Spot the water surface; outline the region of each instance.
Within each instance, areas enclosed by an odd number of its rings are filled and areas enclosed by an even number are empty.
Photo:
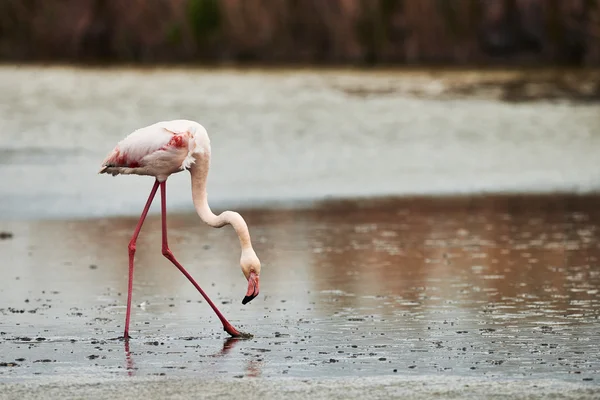
[[[228,340],[217,319],[184,277],[160,254],[160,220],[153,217],[145,224],[138,246],[131,340],[126,348],[124,342],[112,339],[122,335],[126,287],[127,243],[135,218],[110,218],[86,221],[11,222],[3,225],[15,235],[0,242],[3,259],[0,269],[4,283],[0,288],[0,362],[16,364],[0,369],[0,378],[11,381],[39,377],[146,377],[150,376],[250,377],[452,376],[483,379],[549,379],[597,385],[600,362],[598,355],[600,300],[600,259],[598,197],[504,197],[432,200],[426,199],[329,203],[310,210],[245,211],[263,267],[260,296],[246,306],[241,305],[246,286],[238,265],[238,241],[232,229],[208,229],[192,213],[170,216],[170,244],[177,258],[189,269],[234,325],[255,335],[251,340]]]
[[[152,185],[152,178],[96,176],[101,162],[118,141],[135,129],[162,120],[185,118],[199,121],[207,128],[213,144],[213,160],[208,186],[212,205],[226,207],[305,203],[329,197],[497,192],[589,192],[599,189],[600,173],[597,164],[600,141],[600,105],[563,102],[510,103],[499,101],[494,97],[442,96],[444,89],[455,81],[498,80],[493,73],[467,71],[463,73],[372,72],[303,70],[261,71],[174,69],[94,69],[19,67],[0,67],[0,132],[0,175],[11,179],[0,189],[0,218],[72,217],[138,214]],[[169,208],[183,211],[192,209],[187,173],[172,176],[169,191]]]

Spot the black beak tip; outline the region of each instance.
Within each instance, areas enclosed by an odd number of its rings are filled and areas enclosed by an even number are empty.
[[[245,296],[243,300],[242,299],[242,304],[244,305],[248,303],[257,296]]]

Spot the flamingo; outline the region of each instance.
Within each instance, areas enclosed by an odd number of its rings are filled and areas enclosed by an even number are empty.
[[[133,282],[134,260],[136,249],[136,242],[143,224],[159,186],[161,190],[162,254],[177,267],[182,274],[187,278],[205,299],[222,323],[224,330],[233,337],[246,336],[231,325],[194,279],[176,259],[169,248],[167,238],[166,207],[166,181],[170,175],[187,169],[190,173],[193,204],[201,220],[213,227],[219,228],[230,224],[238,235],[241,248],[240,266],[248,284],[247,291],[241,303],[246,304],[259,295],[259,280],[261,264],[253,248],[247,224],[239,212],[225,211],[217,216],[212,212],[207,201],[206,183],[209,170],[211,152],[210,141],[206,129],[197,122],[186,120],[173,120],[160,122],[134,131],[117,144],[102,163],[99,174],[126,175],[143,175],[156,177],[154,184],[128,246],[129,261],[128,292],[125,325],[123,339],[129,339],[129,328]]]

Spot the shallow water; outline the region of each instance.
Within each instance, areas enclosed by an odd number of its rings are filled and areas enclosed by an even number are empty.
[[[557,191],[588,192],[600,189],[600,171],[597,167],[600,133],[597,128],[600,121],[600,105],[560,102],[505,103],[491,95],[484,98],[437,96],[456,79],[478,82],[503,78],[496,73],[469,71],[462,73],[324,71],[312,70],[258,71],[175,69],[87,69],[2,66],[0,72],[0,176],[11,178],[0,189],[0,219],[76,216],[138,215],[152,184],[151,178],[97,176],[100,163],[119,140],[135,129],[162,120],[186,118],[200,121],[209,131],[214,149],[209,185],[210,200],[214,207],[254,206],[264,204],[309,202],[329,197],[496,192],[548,192]],[[169,205],[172,210],[192,210],[187,173],[170,178]]]
[[[530,380],[541,379],[597,385],[600,362],[598,355],[600,299],[599,197],[553,196],[508,197],[386,200],[328,202],[306,210],[242,211],[252,229],[256,250],[264,263],[260,297],[242,307],[245,283],[238,266],[238,243],[232,229],[209,229],[193,214],[173,214],[169,218],[171,248],[236,327],[255,334],[250,340],[231,340],[196,291],[160,253],[160,222],[155,216],[146,222],[137,246],[132,339],[127,346],[116,338],[122,334],[127,272],[127,243],[136,218],[110,218],[77,221],[5,222],[1,225],[14,236],[1,240],[0,349],[0,379],[6,382],[53,377],[69,378],[136,377],[284,377],[311,378],[364,376],[423,376]]]

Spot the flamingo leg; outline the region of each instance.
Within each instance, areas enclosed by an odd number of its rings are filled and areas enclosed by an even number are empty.
[[[136,242],[143,224],[148,213],[150,207],[158,189],[159,181],[156,180],[147,201],[140,218],[128,246],[129,260],[128,296],[127,301],[126,320],[125,322],[124,339],[129,339],[129,328],[131,309],[131,305],[133,281],[134,261],[134,257],[136,249]]]
[[[213,310],[222,323],[225,331],[233,337],[237,337],[242,336],[227,320],[203,290],[193,278],[175,258],[172,252],[168,247],[167,234],[166,209],[166,181],[160,183],[161,191],[161,206],[162,228],[162,254],[176,266],[179,270],[192,284],[200,293]]]

